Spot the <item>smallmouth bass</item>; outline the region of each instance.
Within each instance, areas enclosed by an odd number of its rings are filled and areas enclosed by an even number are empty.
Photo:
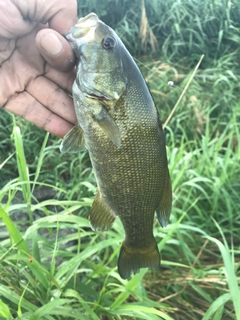
[[[118,262],[118,270],[121,277],[127,279],[144,267],[160,268],[160,256],[156,241],[153,235],[153,221],[155,212],[162,227],[167,225],[171,211],[172,193],[167,161],[164,135],[153,100],[142,75],[133,59],[116,33],[99,19],[93,12],[85,17],[80,19],[66,36],[74,51],[77,59],[76,79],[73,85],[72,91],[78,123],[64,138],[60,148],[61,152],[79,152],[86,146],[89,153],[97,183],[97,194],[91,208],[89,217],[91,226],[95,231],[105,231],[111,228],[116,216],[119,216],[125,231],[125,238],[120,251]]]

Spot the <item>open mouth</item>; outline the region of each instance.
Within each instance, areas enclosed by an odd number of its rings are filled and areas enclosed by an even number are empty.
[[[103,100],[107,100],[106,97],[102,96],[99,96],[95,94],[88,94],[88,95],[90,98],[103,101]]]

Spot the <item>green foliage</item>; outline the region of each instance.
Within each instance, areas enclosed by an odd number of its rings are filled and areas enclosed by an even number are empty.
[[[184,130],[188,124],[180,119],[182,112],[180,106],[175,117],[179,118],[178,127],[166,127],[169,161],[174,193],[173,212],[169,226],[163,229],[156,224],[154,232],[163,255],[162,271],[142,270],[129,281],[122,280],[116,271],[117,257],[124,233],[119,219],[114,225],[113,229],[105,234],[93,232],[89,227],[88,219],[79,213],[87,211],[92,202],[93,193],[95,189],[91,171],[84,172],[84,168],[89,166],[88,157],[81,155],[75,156],[64,162],[59,155],[58,163],[64,176],[71,171],[72,180],[62,181],[50,186],[45,183],[46,172],[52,152],[57,154],[56,147],[47,147],[47,134],[40,149],[35,167],[35,172],[27,173],[27,160],[22,142],[24,138],[17,124],[23,121],[13,122],[14,143],[17,155],[14,161],[19,161],[18,176],[3,186],[0,195],[2,206],[0,214],[2,221],[0,227],[6,226],[10,237],[4,236],[0,243],[0,293],[2,298],[0,313],[5,319],[82,319],[88,318],[125,319],[175,319],[175,310],[178,310],[179,318],[195,320],[200,313],[206,319],[234,318],[233,305],[237,315],[239,290],[238,258],[239,230],[240,221],[238,196],[240,189],[239,178],[239,148],[233,148],[231,138],[240,138],[237,118],[240,108],[238,103],[232,110],[231,121],[225,121],[224,131],[215,131],[216,127],[221,128],[222,120],[213,124],[211,117],[212,108],[205,108],[201,134],[190,139]],[[34,192],[39,188],[50,187],[56,193],[40,201]],[[24,226],[16,216],[19,209],[22,214],[27,213]],[[76,183],[80,194],[77,201],[77,192],[68,191],[75,188]],[[21,201],[15,199],[17,193],[22,194]],[[54,184],[56,177],[52,174],[51,179]],[[219,223],[216,228],[213,218]],[[2,170],[12,158],[3,165]],[[26,167],[22,168],[21,163],[25,163]],[[215,248],[211,243],[218,244]]]
[[[236,1],[145,1],[148,22],[158,40],[164,60],[144,58],[140,66],[150,87],[162,121],[166,119],[186,84],[194,65],[202,52],[207,55],[177,110],[165,130],[170,171],[173,188],[173,210],[169,225],[163,229],[156,222],[154,232],[162,256],[161,271],[143,269],[128,281],[122,280],[117,272],[117,259],[124,232],[121,222],[117,219],[112,229],[104,234],[91,231],[87,217],[94,195],[96,186],[87,152],[76,155],[59,153],[60,140],[31,125],[0,110],[0,319],[62,320],[69,319],[154,319],[214,319],[240,319],[239,303],[240,299],[240,253],[239,249],[240,209],[239,197],[240,191],[240,128],[239,77],[237,73],[239,61],[239,29],[240,14]],[[111,0],[81,2],[78,7],[82,15],[94,11],[115,27],[134,53],[143,54],[144,50],[138,40],[142,1]],[[167,86],[169,79],[176,83],[172,89]],[[150,41],[146,48],[147,52],[151,45]]]
[[[217,1],[207,0],[202,1],[196,0],[170,0],[166,1],[158,0],[134,0],[130,2],[127,0],[115,0],[99,1],[94,0],[86,2],[78,1],[79,12],[79,16],[83,16],[92,11],[96,12],[104,21],[115,29],[133,55],[137,55],[145,53],[144,47],[141,44],[141,38],[146,36],[140,32],[141,24],[145,22],[142,19],[142,1],[146,10],[146,17],[148,26],[156,37],[158,42],[158,46],[157,55],[161,55],[165,59],[174,59],[185,56],[205,54],[206,58],[219,58],[223,53],[232,52],[239,49],[240,25],[240,9],[238,0],[215,0]],[[147,52],[151,53],[152,49],[150,36],[147,40]],[[192,58],[188,63],[196,63],[196,60]]]

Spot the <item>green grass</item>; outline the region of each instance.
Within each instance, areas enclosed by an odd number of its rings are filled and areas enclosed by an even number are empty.
[[[237,42],[237,29],[230,33],[231,25],[236,27],[238,12],[234,2],[221,1],[201,1],[203,7],[198,16],[190,14],[197,11],[197,3],[188,1],[181,7],[178,1],[152,1],[150,6],[145,0],[149,22],[155,34],[159,27],[159,40],[163,50],[162,60],[146,57],[138,58],[145,65],[139,64],[152,91],[162,122],[166,119],[185,86],[202,50],[206,55],[193,81],[165,131],[170,171],[173,188],[173,208],[169,225],[163,229],[155,221],[154,232],[162,257],[161,271],[143,269],[129,281],[122,280],[117,271],[117,260],[124,232],[121,222],[117,219],[111,230],[105,233],[94,233],[89,226],[88,213],[94,197],[96,185],[87,152],[77,155],[59,153],[60,140],[27,123],[0,110],[0,319],[62,320],[69,319],[128,319],[165,319],[184,320],[201,319],[206,320],[235,319],[240,320],[240,242],[239,238],[240,222],[240,144],[240,129],[239,76],[237,71],[239,63],[239,50],[231,41]],[[118,15],[109,16],[102,1],[98,11],[123,28],[121,32],[131,46],[131,37],[139,27],[139,23],[128,18],[140,16],[141,7],[137,1],[133,1],[131,6]],[[205,33],[209,30],[210,43],[207,50],[205,40],[196,35],[196,31]],[[165,18],[154,22],[159,5]],[[94,10],[99,2],[89,1],[85,10]],[[133,51],[143,54],[135,40]],[[174,88],[169,88],[167,83],[170,79],[175,82]],[[182,43],[175,42],[177,33],[183,38]],[[195,41],[189,42],[190,33]],[[171,41],[175,43],[174,47],[169,46]],[[224,4],[228,9],[222,11]],[[129,27],[130,20],[134,27]]]
[[[104,21],[115,29],[133,55],[152,54],[153,48],[152,37],[148,34],[140,34],[140,25],[145,22],[152,31],[156,38],[158,43],[155,58],[160,56],[170,61],[185,57],[188,62],[192,67],[196,64],[199,55],[205,54],[206,59],[219,59],[224,54],[237,50],[239,53],[239,22],[240,10],[238,0],[203,0],[205,1],[191,0],[180,1],[172,0],[165,1],[159,0],[144,0],[143,2],[146,9],[146,19],[142,21],[142,0],[132,0],[131,3],[127,0],[110,0],[102,1],[92,0],[86,2],[78,1],[79,16],[83,16],[92,11],[96,12]],[[146,37],[146,45],[141,46],[141,38]]]
[[[3,229],[0,245],[0,293],[1,297],[0,312],[2,319],[102,319],[214,319],[239,319],[239,244],[240,208],[238,197],[240,190],[239,174],[240,170],[240,148],[233,145],[232,138],[240,139],[238,120],[240,105],[236,104],[226,119],[210,117],[214,110],[210,105],[205,107],[201,120],[197,118],[192,121],[202,121],[200,132],[187,131],[190,121],[184,121],[185,113],[182,103],[166,130],[169,162],[174,194],[173,201],[173,211],[168,227],[163,229],[156,223],[154,230],[163,258],[161,271],[143,270],[129,281],[122,280],[118,275],[116,267],[120,245],[124,235],[119,219],[114,225],[112,230],[106,233],[94,233],[89,227],[87,213],[94,197],[95,185],[87,154],[61,156],[57,148],[60,140],[42,136],[42,144],[35,156],[34,164],[27,165],[30,151],[22,132],[28,132],[19,128],[25,125],[21,119],[14,119],[12,132],[13,154],[2,163],[1,172],[2,177],[9,172],[9,167],[16,163],[15,177],[2,184],[0,195],[2,205],[0,213],[1,218],[0,227],[6,226],[7,230]],[[54,193],[41,199],[38,194],[46,188]],[[187,102],[192,93],[191,89],[185,96]],[[27,125],[29,130],[36,130],[33,126]],[[26,220],[21,222],[21,215]],[[55,171],[50,172],[54,165]]]

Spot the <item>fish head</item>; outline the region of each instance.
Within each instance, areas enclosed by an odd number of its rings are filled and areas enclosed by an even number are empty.
[[[77,84],[81,91],[93,98],[110,101],[114,100],[118,100],[125,90],[126,89],[127,79],[123,69],[123,61],[124,47],[120,39],[114,31],[108,26],[103,23],[94,13],[91,13],[85,17],[80,18],[76,25],[74,25],[66,36],[66,37],[75,53],[78,62],[76,80]]]

